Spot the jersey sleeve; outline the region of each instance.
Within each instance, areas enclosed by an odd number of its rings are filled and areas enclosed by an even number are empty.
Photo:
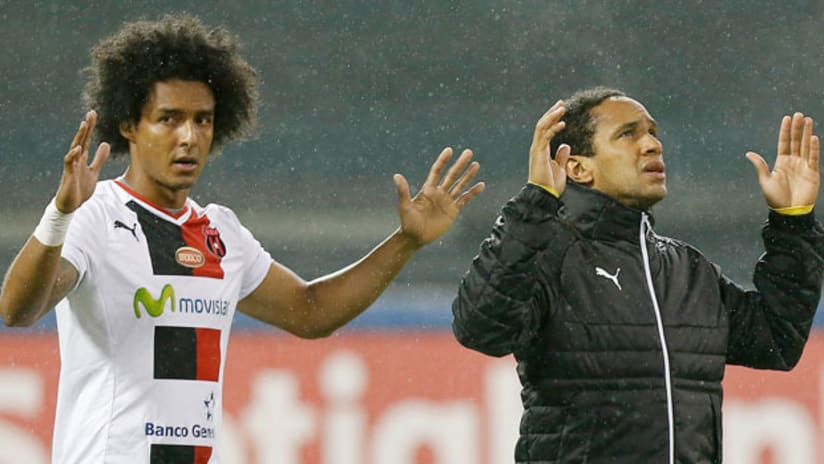
[[[240,255],[244,263],[243,267],[244,271],[240,289],[239,300],[243,299],[253,292],[262,282],[268,273],[272,263],[272,257],[246,227],[242,225],[236,215],[229,208],[224,209],[235,223],[238,230],[239,241],[241,248]]]
[[[102,241],[100,237],[101,230],[105,230],[105,223],[102,217],[102,212],[93,201],[88,201],[76,210],[71,220],[61,252],[61,256],[74,266],[78,273],[78,278],[72,291],[76,289],[89,275],[93,266],[92,260],[99,248]]]

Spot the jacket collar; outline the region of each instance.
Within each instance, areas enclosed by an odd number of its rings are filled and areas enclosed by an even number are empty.
[[[631,208],[623,205],[606,195],[596,190],[568,181],[566,189],[561,198],[564,205],[561,215],[564,220],[572,225],[584,235],[593,239],[613,241],[624,240],[638,243],[642,214],[646,214],[650,222],[650,226],[654,224],[654,219],[648,211]]]

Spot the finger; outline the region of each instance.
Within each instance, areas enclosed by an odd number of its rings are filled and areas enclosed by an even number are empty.
[[[64,157],[64,166],[72,165],[75,163],[81,150],[79,145],[74,145]]]
[[[803,128],[803,114],[799,112],[795,112],[792,118],[791,130],[790,151],[790,156],[799,156],[800,152],[800,145]]]
[[[809,117],[804,118],[801,138],[800,145],[800,155],[806,162],[809,158],[810,140],[812,136],[813,124],[813,120]]]
[[[83,122],[85,126],[82,136],[78,141],[77,145],[80,149],[78,156],[78,163],[87,163],[88,157],[88,153],[89,141],[92,135],[93,129],[93,125],[96,121],[92,111],[88,111]]]
[[[548,112],[550,111],[564,106],[564,102],[562,99],[558,99],[549,109]]]
[[[399,174],[395,174],[393,177],[394,182],[396,186],[399,198],[399,207],[402,209],[406,209],[411,201],[410,193],[410,189],[407,181],[403,175]]]
[[[480,167],[478,162],[472,162],[469,167],[465,170],[461,176],[454,184],[450,189],[449,193],[452,197],[456,197],[460,195],[466,187],[477,174]]]
[[[554,126],[559,122],[566,110],[566,108],[562,100],[559,100],[546,111],[536,123],[536,130],[535,130],[533,142],[539,141],[540,133],[552,128]]]
[[[438,185],[438,181],[441,177],[441,173],[444,167],[448,162],[452,154],[452,147],[445,147],[437,158],[431,167],[424,185],[430,185],[434,186]]]
[[[449,188],[454,184],[456,179],[464,169],[473,155],[472,151],[469,149],[465,149],[454,164],[449,169],[440,185],[445,188]]]
[[[97,114],[94,110],[90,110],[87,114],[87,117],[86,121],[88,126],[84,139],[82,143],[83,151],[88,151],[90,146],[97,120]]]
[[[85,132],[87,131],[88,125],[85,118],[80,124],[78,130],[75,135],[70,145],[70,150],[77,146],[81,145],[81,141],[85,138]]]
[[[563,100],[559,100],[549,108],[541,117],[536,124],[536,126],[541,125],[551,125],[558,121],[563,113],[567,110]]]
[[[808,166],[817,172],[819,171],[819,148],[820,142],[818,136],[812,135],[810,142],[810,152],[808,160]]]
[[[764,183],[769,179],[770,175],[769,167],[765,160],[758,154],[754,152],[747,152],[745,156],[753,165],[756,170],[758,177],[759,183]]]
[[[549,146],[549,141],[559,132],[565,127],[565,123],[561,119],[566,111],[566,107],[560,105],[564,102],[560,101],[554,105],[537,121],[533,139],[532,150],[542,150]]]
[[[79,155],[81,151],[80,147],[81,146],[77,145],[71,148],[64,158],[64,167],[63,165],[64,176],[67,175],[71,176],[75,171],[75,167],[77,166],[78,162]]]
[[[466,204],[476,197],[482,192],[484,191],[486,186],[484,182],[479,182],[470,189],[463,193],[456,201],[457,207],[462,208]]]
[[[94,158],[90,168],[94,173],[99,173],[103,166],[109,158],[111,148],[108,143],[102,142],[98,147],[94,156]]]
[[[790,155],[790,134],[791,116],[784,116],[781,121],[778,140],[777,152],[778,156],[786,155]]]

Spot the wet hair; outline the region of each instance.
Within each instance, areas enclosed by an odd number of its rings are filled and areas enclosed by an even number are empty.
[[[623,92],[617,89],[600,86],[578,91],[565,100],[566,112],[562,119],[566,124],[565,128],[552,139],[550,145],[550,153],[553,158],[560,144],[568,144],[571,148],[571,154],[586,156],[593,156],[592,139],[595,131],[595,127],[591,113],[593,109],[609,97],[626,96]]]
[[[174,79],[203,82],[211,88],[215,101],[213,147],[217,152],[225,142],[242,138],[256,126],[256,106],[258,97],[256,72],[239,54],[240,43],[237,37],[222,27],[208,28],[196,17],[185,15],[167,15],[156,21],[142,20],[125,24],[116,34],[101,41],[92,49],[92,65],[84,70],[87,76],[84,98],[86,105],[98,113],[97,131],[99,139],[111,143],[113,156],[129,153],[129,142],[119,132],[121,123],[138,124],[143,108],[149,99],[155,83]]]

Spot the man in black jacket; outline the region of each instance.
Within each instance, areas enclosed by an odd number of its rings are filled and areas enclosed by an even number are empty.
[[[819,139],[813,133],[813,120],[798,113],[782,118],[777,157],[772,172],[761,156],[747,152],[770,210],[763,234],[766,251],[755,267],[755,290],[746,291],[728,279],[693,246],[654,233],[649,208],[666,196],[666,172],[656,124],[643,105],[614,89],[596,88],[583,91],[553,105],[537,123],[531,148],[528,184],[505,206],[462,283],[453,305],[454,333],[462,345],[496,357],[513,353],[518,363],[524,409],[514,459],[519,463],[721,463],[721,383],[726,363],[766,369],[790,370],[801,356],[819,299],[824,265],[824,230],[812,215],[819,188]]]

